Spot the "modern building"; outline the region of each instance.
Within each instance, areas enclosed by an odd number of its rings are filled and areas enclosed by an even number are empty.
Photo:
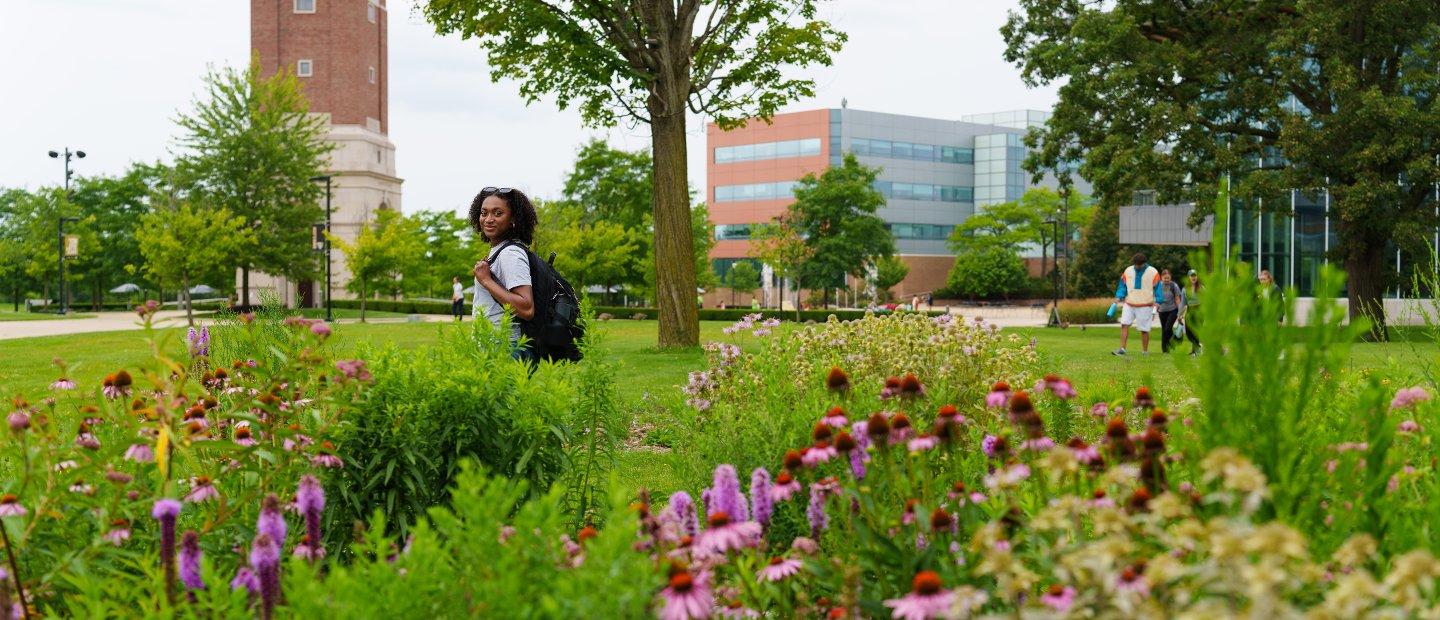
[[[251,0],[251,47],[266,75],[285,70],[297,75],[313,113],[324,116],[330,126],[325,139],[334,145],[327,172],[331,177],[332,232],[341,238],[354,239],[378,209],[401,209],[401,179],[396,176],[395,145],[388,139],[388,12],[385,0]],[[260,291],[274,291],[287,306],[316,306],[323,300],[325,282],[292,282],[283,278],[251,273],[251,303],[259,302]],[[344,285],[351,279],[341,252],[332,252],[332,290],[337,297],[344,296]]]
[[[861,163],[881,170],[875,187],[887,198],[879,213],[896,239],[898,253],[910,267],[910,275],[893,290],[901,299],[942,289],[955,257],[945,242],[956,225],[988,205],[1019,199],[1030,186],[1030,177],[1021,167],[1027,151],[1022,139],[1029,128],[1046,122],[1048,112],[1029,110],[963,116],[957,121],[849,109],[841,107],[775,115],[770,122],[756,121],[728,132],[711,123],[707,129],[707,199],[717,241],[710,255],[717,274],[723,277],[737,260],[753,260],[750,244],[751,227],[775,220],[793,201],[792,188],[801,177],[840,164],[844,153],[854,153]],[[765,300],[774,304],[777,282],[768,266],[762,266]],[[1081,181],[1073,190],[1087,194],[1090,188]],[[1048,177],[1042,185],[1057,188],[1055,180]]]

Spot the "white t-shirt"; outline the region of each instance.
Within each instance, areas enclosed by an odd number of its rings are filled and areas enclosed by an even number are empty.
[[[454,282],[452,288],[452,301],[463,300],[463,289],[461,283],[457,282]]]
[[[527,252],[518,245],[511,245],[502,250],[499,256],[491,259],[490,268],[494,279],[504,288],[511,291],[518,287],[532,285]],[[483,316],[498,328],[504,313],[504,306],[496,301],[490,293],[476,280],[472,315],[477,318]],[[520,334],[519,324],[512,318],[512,342],[518,341]]]

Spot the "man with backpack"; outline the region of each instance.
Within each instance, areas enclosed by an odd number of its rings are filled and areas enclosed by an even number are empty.
[[[1120,322],[1121,328],[1120,348],[1112,353],[1118,356],[1126,355],[1126,346],[1132,324],[1141,334],[1142,354],[1148,354],[1149,333],[1157,313],[1158,304],[1164,301],[1165,295],[1161,285],[1159,272],[1153,267],[1148,265],[1148,257],[1143,253],[1137,253],[1132,258],[1132,264],[1121,273],[1116,293],[1116,304],[1123,306]]]

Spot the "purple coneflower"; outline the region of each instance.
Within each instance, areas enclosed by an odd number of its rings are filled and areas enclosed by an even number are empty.
[[[311,464],[317,467],[328,468],[338,468],[343,467],[343,462],[339,457],[334,454],[335,446],[327,440],[321,442],[320,447],[316,455],[312,456],[311,460]]]
[[[73,493],[85,495],[92,495],[94,492],[94,488],[82,479],[76,479],[69,488],[69,491]]]
[[[1117,591],[1135,593],[1142,597],[1147,596],[1149,592],[1147,583],[1142,573],[1143,569],[1143,564],[1138,569],[1134,566],[1125,568],[1116,580],[1115,586]]]
[[[1002,381],[998,381],[993,385],[991,390],[986,396],[986,406],[989,408],[1000,408],[1005,407],[1011,394],[1011,389],[1008,383]]]
[[[838,452],[827,440],[817,440],[814,445],[804,450],[801,455],[802,463],[808,467],[812,467],[829,460],[837,456]]]
[[[102,539],[115,546],[120,546],[126,541],[130,539],[132,534],[129,521],[125,519],[117,519],[112,521],[109,529],[102,535]]]
[[[897,412],[890,418],[889,423],[891,431],[889,440],[892,445],[903,443],[912,437],[914,432],[910,419],[902,412]]]
[[[297,489],[295,503],[304,518],[306,531],[305,543],[308,547],[311,558],[324,556],[324,550],[321,544],[320,523],[325,503],[324,489],[313,475],[304,475],[301,479]]]
[[[89,450],[97,450],[101,444],[93,433],[89,429],[89,425],[82,424],[74,442],[76,446]]]
[[[695,545],[706,554],[722,555],[732,550],[758,546],[762,535],[762,529],[758,523],[751,521],[734,521],[723,511],[715,511],[708,517],[708,528],[695,540]]]
[[[1071,440],[1067,445],[1078,462],[1087,465],[1098,462],[1101,458],[1099,451],[1096,447],[1076,437]]]
[[[128,447],[124,455],[125,458],[136,462],[152,462],[154,458],[153,450],[149,444],[133,444]]]
[[[1089,411],[1090,415],[1104,420],[1109,414],[1109,408],[1107,404],[1103,402],[1098,402],[1093,404]]]
[[[1036,392],[1048,391],[1058,398],[1067,400],[1077,395],[1072,385],[1069,381],[1054,374],[1048,374],[1036,384],[1034,390]]]
[[[10,430],[15,433],[20,433],[28,429],[31,423],[30,415],[26,411],[17,409],[8,415],[7,420]]]
[[[211,479],[205,476],[198,476],[192,479],[192,489],[184,498],[186,502],[195,503],[199,503],[220,497],[218,490]]]
[[[1422,428],[1413,420],[1406,420],[1398,424],[1397,431],[1404,433],[1418,433]]]
[[[28,513],[23,505],[19,503],[18,497],[14,494],[5,494],[0,496],[0,517],[17,516],[22,516]]]
[[[154,503],[152,510],[152,517],[160,523],[160,558],[167,588],[167,592],[172,592],[175,578],[175,568],[174,563],[176,551],[175,524],[182,507],[180,502],[169,498],[162,498]]]
[[[912,453],[916,452],[927,451],[937,446],[939,442],[938,438],[933,435],[923,435],[910,439],[907,443],[907,448]]]
[[[665,605],[659,612],[660,620],[686,620],[712,617],[714,605],[713,597],[708,581],[708,576],[704,571],[695,576],[683,568],[675,567],[671,572],[668,585],[660,592]]]
[[[984,483],[989,488],[1003,488],[1015,486],[1029,477],[1031,471],[1029,467],[1021,462],[1005,467],[999,468],[984,477]]]
[[[803,565],[801,561],[792,559],[788,559],[780,556],[775,556],[770,559],[769,563],[758,571],[758,580],[773,582],[780,581],[798,573]]]
[[[1053,448],[1055,444],[1053,440],[1045,436],[1032,439],[1028,439],[1021,443],[1021,448],[1024,450],[1040,452],[1041,451],[1047,451]]]
[[[73,390],[77,388],[75,382],[65,377],[61,377],[52,383],[49,387],[53,390]]]
[[[234,434],[234,442],[239,445],[247,447],[254,446],[256,442],[252,435],[248,425],[243,425],[235,427]]]
[[[770,496],[773,501],[779,502],[789,500],[801,487],[798,481],[797,482],[789,472],[783,470],[776,476],[775,483],[770,489]]]
[[[760,613],[755,610],[744,606],[743,602],[739,599],[731,599],[727,604],[719,608],[719,616],[725,618],[760,618]]]
[[[205,589],[201,575],[201,562],[202,554],[198,540],[198,533],[193,530],[187,530],[182,538],[179,560],[179,569],[181,582],[189,589],[195,590]]]
[[[1073,587],[1056,584],[1052,584],[1040,598],[1041,603],[1057,612],[1062,613],[1066,612],[1074,603],[1077,596],[1077,592]]]
[[[849,423],[846,413],[843,409],[837,406],[830,409],[822,419],[822,423],[836,429],[845,428]]]
[[[758,467],[752,471],[750,491],[749,496],[754,519],[763,526],[768,524],[773,511],[772,484],[768,471],[762,467]]]
[[[1096,489],[1093,494],[1093,499],[1090,501],[1090,505],[1095,508],[1112,508],[1116,506],[1114,500],[1108,497],[1106,493],[1103,489]]]
[[[900,390],[900,377],[891,376],[886,379],[880,394],[881,400],[887,400],[898,395]]]
[[[271,618],[280,593],[280,581],[279,572],[280,550],[276,542],[264,533],[259,533],[253,541],[249,558],[251,568],[256,575],[262,600],[261,617],[266,620]]]
[[[833,366],[827,374],[826,381],[826,386],[828,390],[842,394],[848,393],[851,386],[848,374],[837,366]]]
[[[311,333],[322,339],[323,339],[331,335],[331,328],[323,322],[316,322],[311,324],[310,329]]]
[[[1414,406],[1421,402],[1429,400],[1431,397],[1425,389],[1416,385],[1415,387],[1403,388],[1398,391],[1391,403],[1391,410],[1409,408]]]
[[[949,614],[954,600],[954,594],[942,588],[942,583],[939,575],[933,571],[920,571],[913,579],[911,592],[900,598],[885,600],[884,605],[893,609],[893,617],[908,620],[925,620],[931,618],[944,617]]]

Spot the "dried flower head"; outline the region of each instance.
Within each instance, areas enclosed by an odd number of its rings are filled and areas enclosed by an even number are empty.
[[[826,386],[828,390],[840,393],[845,393],[849,391],[850,387],[850,379],[847,373],[837,366],[830,368],[826,378]]]

